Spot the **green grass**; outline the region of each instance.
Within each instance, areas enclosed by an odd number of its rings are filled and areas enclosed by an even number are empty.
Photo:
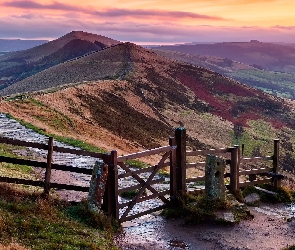
[[[144,168],[149,167],[149,164],[143,162],[138,160],[133,160],[133,159],[131,160],[127,160],[125,163],[131,167],[140,168]]]
[[[59,136],[49,133],[45,132],[44,130],[37,127],[32,124],[16,118],[10,115],[11,114],[6,114],[7,117],[11,119],[17,120],[20,124],[24,125],[26,128],[31,129],[36,132],[40,134],[42,134],[49,137],[53,137],[55,139],[60,142],[62,142],[75,147],[78,147],[84,150],[94,152],[102,153],[106,153],[107,151],[103,149],[97,147],[93,145],[87,143],[83,141],[68,137]]]
[[[14,242],[33,250],[38,249],[117,249],[112,242],[112,232],[117,229],[116,225],[108,218],[102,214],[94,214],[89,211],[86,203],[81,203],[77,205],[71,205],[68,203],[50,198],[46,200],[41,197],[39,193],[30,193],[1,183],[0,204],[0,241],[4,246]]]
[[[138,194],[139,190],[138,189],[134,189],[136,190],[127,191],[120,194],[121,197],[128,199],[132,199]],[[145,196],[147,195],[146,191],[145,189],[142,195]]]
[[[273,140],[277,138],[276,130],[272,128],[271,124],[262,120],[257,120],[255,121],[251,120],[248,121],[249,127],[240,134],[238,138],[233,138],[233,144],[245,145],[244,155],[248,157],[257,156],[260,154],[265,156],[273,154]]]
[[[14,177],[27,177],[33,172],[33,168],[31,166],[14,164],[2,162],[0,164],[0,174],[1,176]],[[2,156],[14,158],[21,158],[13,151],[21,149],[24,149],[24,147],[14,146],[6,144],[0,143],[0,155]],[[26,158],[27,160],[27,157],[23,157]]]

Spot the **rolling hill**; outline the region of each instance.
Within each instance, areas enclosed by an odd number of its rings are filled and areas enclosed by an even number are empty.
[[[3,88],[7,86],[58,64],[84,55],[92,52],[101,50],[107,47],[119,44],[120,42],[106,37],[85,32],[79,31],[73,31],[60,38],[30,49],[6,54],[0,57],[0,78],[5,84],[1,87]]]
[[[290,73],[295,73],[295,48],[289,45],[276,44],[272,43],[264,43],[254,40],[250,42],[239,42],[207,44],[179,45],[164,46],[156,47],[155,49],[175,51],[188,54],[200,55],[213,56],[218,57],[225,58],[253,66],[259,69],[265,69],[275,71]]]
[[[264,69],[258,69],[256,65],[256,67],[252,66],[226,58],[216,57],[211,56],[197,55],[181,53],[176,51],[163,50],[159,50],[153,49],[156,53],[166,57],[180,61],[210,69],[214,71],[232,78],[243,83],[255,88],[260,89],[275,96],[287,98],[295,100],[295,74],[281,72],[277,72]]]
[[[34,124],[47,132],[81,139],[106,149],[118,149],[119,153],[132,152],[145,148],[149,148],[167,144],[168,138],[176,127],[183,126],[187,129],[190,147],[200,148],[221,147],[230,146],[236,143],[246,143],[245,155],[256,156],[263,154],[271,154],[273,149],[272,139],[281,138],[282,151],[281,164],[284,169],[293,170],[294,162],[294,129],[295,115],[293,102],[278,98],[240,83],[234,80],[208,69],[169,59],[134,44],[124,43],[57,65],[12,85],[0,93],[4,95],[10,93],[10,98],[3,98],[0,104],[0,111],[9,113],[18,118]],[[12,95],[20,92],[28,92],[18,95]]]

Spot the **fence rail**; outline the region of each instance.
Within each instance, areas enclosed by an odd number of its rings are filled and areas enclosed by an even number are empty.
[[[57,164],[52,164],[52,156],[53,152],[67,153],[72,154],[85,156],[89,156],[102,159],[107,159],[107,154],[98,153],[90,152],[83,150],[67,148],[59,147],[53,145],[53,139],[54,138],[50,137],[47,145],[39,143],[29,142],[6,138],[0,138],[0,143],[18,146],[23,146],[31,148],[35,148],[45,150],[47,150],[47,162],[38,161],[23,159],[14,158],[5,156],[0,156],[0,162],[36,167],[45,169],[45,175],[44,180],[30,180],[17,178],[5,177],[0,177],[0,182],[12,183],[42,187],[44,188],[44,193],[48,194],[51,188],[79,191],[88,192],[90,187],[65,184],[51,182],[51,169],[90,175],[92,175],[92,169],[75,167],[69,165]]]

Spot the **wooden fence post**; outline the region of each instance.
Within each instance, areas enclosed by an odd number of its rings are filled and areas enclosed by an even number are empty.
[[[277,174],[278,173],[279,163],[279,139],[275,139],[274,142],[274,147],[273,164],[273,173]],[[281,186],[281,180],[275,178],[274,181],[274,187],[277,188]]]
[[[182,193],[186,191],[186,132],[185,128],[181,127],[180,127],[175,130],[176,147],[177,145],[176,152],[176,175],[177,189],[177,193]]]
[[[174,149],[172,149],[170,155],[170,197],[171,201],[175,199],[177,195],[177,189],[176,168],[177,164],[176,159],[176,150]],[[170,137],[169,140],[169,144],[172,148],[176,146],[176,141],[174,137]]]
[[[114,218],[114,219],[119,220],[118,193],[118,177],[117,156],[117,151],[113,150],[107,158],[106,162],[105,162],[108,166],[108,176],[106,184],[106,188],[103,200],[103,209],[106,213]]]
[[[48,146],[47,163],[47,165],[45,174],[44,187],[44,191],[45,195],[49,195],[50,187],[51,171],[51,167],[53,151],[53,138],[51,137],[49,137]]]
[[[238,165],[239,159],[239,146],[235,146],[231,148],[231,155],[230,172],[230,191],[235,195],[239,187],[239,163]]]

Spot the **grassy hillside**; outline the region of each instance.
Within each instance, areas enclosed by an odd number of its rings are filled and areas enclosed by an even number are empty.
[[[169,58],[210,69],[221,74],[228,76],[249,86],[262,90],[275,96],[286,98],[295,99],[295,77],[294,73],[288,73],[278,72],[262,69],[257,65],[252,66],[244,64],[240,62],[234,61],[230,59],[210,56],[187,54],[174,51],[162,50],[153,50],[158,54],[162,55]]]

